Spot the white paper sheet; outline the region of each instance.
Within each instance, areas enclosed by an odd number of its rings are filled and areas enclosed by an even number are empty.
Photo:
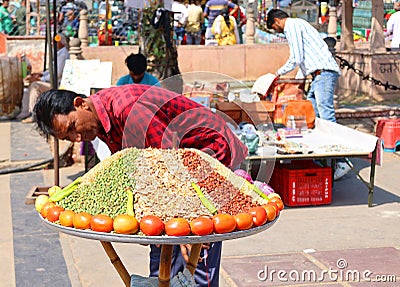
[[[64,89],[73,91],[88,96],[90,95],[90,88],[107,88],[111,86],[112,70],[112,62],[101,62],[95,59],[96,60],[67,60],[63,72],[62,79],[60,85],[60,89]]]
[[[332,145],[342,145],[350,148],[354,148],[354,152],[366,152],[364,153],[372,152],[375,148],[378,138],[374,136],[352,129],[342,125],[317,118],[315,123],[315,127],[313,131],[305,136],[301,139],[296,139],[303,143],[315,149],[318,149],[323,146]]]

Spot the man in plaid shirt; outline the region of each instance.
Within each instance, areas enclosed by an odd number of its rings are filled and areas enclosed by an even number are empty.
[[[97,136],[107,144],[112,153],[127,147],[144,148],[148,147],[161,148],[173,148],[173,135],[176,133],[178,148],[195,148],[210,154],[231,169],[238,167],[248,153],[247,149],[230,129],[222,118],[207,108],[183,96],[159,87],[137,84],[133,85],[125,85],[102,90],[88,98],[68,90],[51,90],[42,94],[34,108],[34,115],[38,131],[43,135],[47,137],[51,135],[59,139],[76,142],[93,140]],[[220,258],[221,254],[221,242],[211,243],[208,250],[202,250],[201,256],[207,258],[197,265],[195,277],[198,286],[218,286]],[[158,276],[160,249],[152,244],[150,256],[150,276]],[[185,262],[178,246],[174,249],[173,264],[171,272],[175,275],[185,267]]]

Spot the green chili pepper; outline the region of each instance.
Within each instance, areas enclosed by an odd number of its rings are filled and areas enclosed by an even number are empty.
[[[252,184],[246,180],[245,179],[245,183],[255,192],[261,197],[264,199],[269,200],[269,197],[259,189],[256,185]]]
[[[126,209],[127,214],[133,216],[135,215],[133,207],[133,195],[132,191],[131,191],[128,189],[124,190],[126,191],[128,195],[127,206],[127,211]]]
[[[217,213],[217,209],[216,208],[211,201],[208,200],[203,193],[200,188],[197,184],[192,182],[191,184],[194,189],[198,195],[200,199],[204,205],[212,214],[216,214]]]
[[[57,202],[70,195],[77,187],[81,181],[81,177],[78,177],[76,180],[64,188],[60,190],[54,194],[49,198],[50,201]]]

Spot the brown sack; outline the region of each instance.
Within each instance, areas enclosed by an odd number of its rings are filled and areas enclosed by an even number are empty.
[[[5,116],[6,117],[11,115],[16,107],[20,107],[21,105],[23,90],[22,69],[20,60],[16,57],[7,57],[3,56],[5,57],[0,57],[0,116]]]
[[[283,123],[286,123],[289,115],[297,117],[298,116],[304,116],[306,117],[307,127],[310,129],[314,128],[316,115],[311,101],[307,100],[289,100],[283,114]]]

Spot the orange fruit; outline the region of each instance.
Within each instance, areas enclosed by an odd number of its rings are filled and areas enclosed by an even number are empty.
[[[114,219],[113,226],[114,230],[116,233],[125,234],[134,234],[138,232],[139,228],[139,223],[137,219],[133,216],[125,214],[120,214],[122,215],[117,215]]]
[[[78,229],[89,229],[90,227],[90,226],[92,215],[89,214],[85,212],[79,212],[81,213],[76,213],[73,217],[73,226]]]
[[[73,218],[75,214],[75,212],[71,210],[66,210],[62,212],[61,213],[59,217],[59,221],[62,226],[71,227],[73,227]]]

